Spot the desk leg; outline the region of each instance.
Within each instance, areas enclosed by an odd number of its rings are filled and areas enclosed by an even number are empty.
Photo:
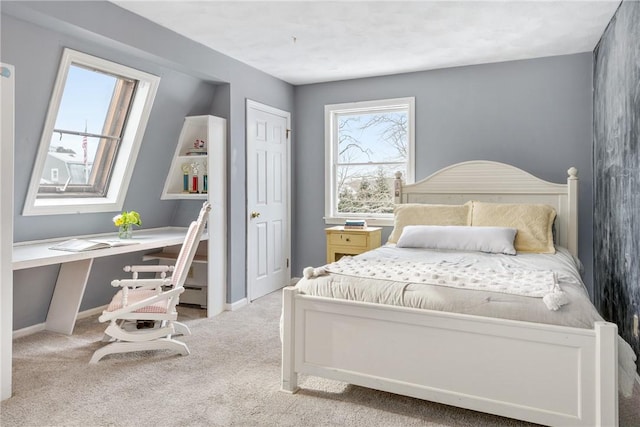
[[[93,261],[93,258],[84,260],[62,263],[58,276],[52,299],[47,316],[45,328],[47,330],[71,335],[73,331]]]

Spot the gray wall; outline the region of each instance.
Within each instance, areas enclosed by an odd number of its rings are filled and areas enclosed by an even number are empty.
[[[588,287],[592,286],[592,53],[473,66],[296,87],[294,171],[293,216],[294,220],[293,251],[294,257],[292,274],[300,276],[304,266],[325,264],[324,209],[324,104],[412,96],[416,97],[416,179],[421,179],[443,167],[458,162],[477,159],[492,160],[510,163],[544,179],[555,182],[566,182],[568,167],[578,167],[580,177],[579,208],[580,257],[585,265],[585,280]],[[383,241],[390,231],[386,230]]]
[[[640,186],[640,3],[625,1],[620,7],[601,39],[595,52],[594,83],[594,152],[595,198],[594,205],[595,263],[595,303],[606,319],[617,324],[619,333],[640,355],[640,340],[633,337],[633,314],[640,314]]]
[[[15,240],[20,241],[78,234],[114,231],[111,221],[112,213],[26,217],[21,214],[62,49],[68,47],[128,65],[161,76],[161,81],[124,207],[139,210],[145,227],[183,225],[198,212],[199,203],[183,201],[160,201],[160,195],[184,116],[198,114],[214,114],[228,119],[228,167],[229,175],[228,218],[229,248],[227,302],[234,302],[246,296],[245,145],[245,102],[247,98],[293,112],[294,88],[288,84],[156,25],[107,2],[10,2],[2,1],[0,60],[16,66]],[[14,329],[44,322],[57,272],[56,266],[16,272],[14,296]],[[118,276],[121,265],[138,261],[140,256],[98,260],[94,265],[81,308],[85,310],[107,303],[113,292],[108,282]]]

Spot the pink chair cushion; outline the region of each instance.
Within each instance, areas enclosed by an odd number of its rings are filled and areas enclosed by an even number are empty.
[[[142,290],[129,290],[128,292],[127,305],[131,305],[147,298],[153,297],[157,294],[155,290],[140,289]],[[168,299],[165,299],[139,309],[134,311],[140,313],[167,313]],[[112,312],[123,307],[123,299],[122,290],[119,290],[113,298],[106,311],[108,312]]]

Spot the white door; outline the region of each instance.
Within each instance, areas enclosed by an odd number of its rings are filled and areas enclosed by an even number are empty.
[[[290,113],[279,110],[253,101],[247,100],[247,214],[247,282],[248,299],[252,301],[264,295],[288,285],[291,277],[289,261],[290,253],[290,207],[289,192],[290,184],[289,161],[289,137]]]

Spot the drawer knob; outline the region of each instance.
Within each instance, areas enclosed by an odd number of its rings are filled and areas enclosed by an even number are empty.
[[[348,242],[350,242],[350,238],[348,237],[347,236],[345,240]]]

